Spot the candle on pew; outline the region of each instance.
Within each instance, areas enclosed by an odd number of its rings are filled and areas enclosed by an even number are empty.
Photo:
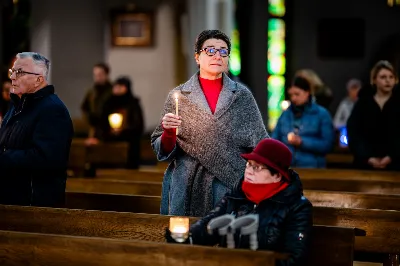
[[[171,217],[170,220],[169,229],[171,233],[171,237],[180,243],[185,242],[189,235],[189,218],[185,217]]]

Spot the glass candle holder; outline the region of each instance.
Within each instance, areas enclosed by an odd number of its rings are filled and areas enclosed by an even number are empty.
[[[113,113],[108,116],[109,123],[111,128],[114,129],[119,129],[122,125],[123,120],[123,116],[121,114],[117,113]]]
[[[176,241],[180,243],[182,243],[186,241],[189,236],[189,218],[183,217],[171,217],[170,220],[169,229],[171,233],[171,237]]]

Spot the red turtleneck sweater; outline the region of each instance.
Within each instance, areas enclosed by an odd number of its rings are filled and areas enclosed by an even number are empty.
[[[222,81],[222,77],[218,79],[214,80],[210,80],[199,77],[200,84],[203,92],[210,108],[212,113],[214,114],[217,104],[220,92],[221,92],[223,84]],[[165,129],[161,137],[161,143],[162,149],[165,154],[169,154],[174,148],[176,144],[176,129]]]

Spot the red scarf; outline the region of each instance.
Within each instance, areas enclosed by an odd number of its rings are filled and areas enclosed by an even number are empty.
[[[286,188],[290,185],[286,182],[281,182],[265,184],[250,183],[250,182],[243,181],[242,185],[242,189],[248,199],[258,205],[260,202],[266,199],[270,198]]]

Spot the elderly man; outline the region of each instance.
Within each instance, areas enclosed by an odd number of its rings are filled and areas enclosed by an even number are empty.
[[[3,120],[0,129],[0,204],[60,207],[64,205],[66,178],[66,171],[73,131],[72,122],[68,111],[64,104],[54,93],[54,87],[48,84],[49,60],[39,54],[30,52],[18,53],[15,63],[9,73],[12,82],[11,95],[11,108]]]

